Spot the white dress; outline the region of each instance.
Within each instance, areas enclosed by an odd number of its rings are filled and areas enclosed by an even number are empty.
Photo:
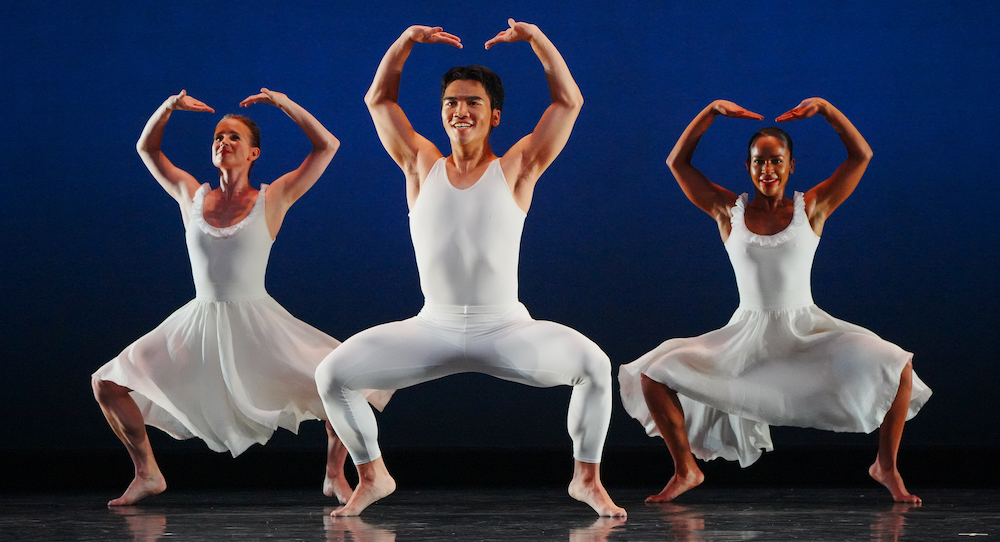
[[[795,192],[793,220],[785,230],[773,235],[757,235],[748,230],[743,219],[748,195],[742,194],[732,209],[731,233],[725,245],[736,275],[741,303],[725,327],[697,337],[670,339],[637,360],[620,368],[621,394],[626,411],[643,425],[650,436],[659,436],[640,389],[642,373],[678,392],[692,451],[698,458],[738,460],[744,468],[759,459],[762,450],[773,450],[768,425],[807,427],[843,432],[870,432],[878,428],[895,398],[903,368],[913,355],[859,326],[833,318],[813,304],[810,285],[811,265],[819,241],[806,216],[803,194]],[[908,419],[914,416],[932,393],[914,372]]]
[[[279,426],[295,433],[303,420],[327,419],[315,384],[314,370],[323,358],[339,345],[339,341],[293,317],[266,292],[264,284],[265,272],[272,243],[264,212],[266,185],[262,185],[253,208],[243,221],[225,228],[212,227],[203,218],[203,203],[210,186],[204,183],[195,194],[185,229],[197,297],[176,311],[152,331],[140,338],[93,374],[99,378],[129,388],[147,424],[163,430],[177,439],[202,438],[214,452],[228,451],[235,457],[254,443],[265,443]],[[381,409],[392,392],[374,392],[373,402]]]

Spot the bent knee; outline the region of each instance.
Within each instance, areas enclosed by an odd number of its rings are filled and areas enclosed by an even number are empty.
[[[102,379],[95,375],[92,375],[91,380],[92,391],[96,400],[100,403],[105,403],[129,393],[129,389],[114,382]]]
[[[345,379],[344,372],[342,368],[343,364],[339,362],[335,350],[324,359],[317,367],[314,375],[317,387],[321,394],[328,393],[345,386]]]
[[[334,365],[331,361],[328,355],[317,367],[314,375],[317,387],[321,394],[331,389],[335,385],[336,377]]]
[[[587,349],[582,357],[583,359],[583,370],[587,379],[600,385],[606,385],[610,387],[612,380],[610,359],[597,345],[592,343],[592,348]]]

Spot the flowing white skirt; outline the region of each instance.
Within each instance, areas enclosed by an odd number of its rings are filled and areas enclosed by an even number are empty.
[[[902,370],[913,355],[862,327],[834,318],[813,304],[797,308],[770,311],[738,309],[725,327],[697,337],[670,339],[635,361],[619,368],[622,400],[628,413],[642,424],[649,436],[660,436],[641,393],[642,374],[677,391],[684,411],[686,428],[693,453],[702,460],[720,458],[739,461],[744,468],[759,459],[762,450],[773,450],[768,425],[807,427],[843,432],[870,432],[878,428],[896,396]],[[914,416],[931,395],[931,391],[914,373],[908,419]]]
[[[264,444],[279,426],[295,433],[303,420],[327,419],[313,377],[316,367],[340,342],[294,317],[269,296],[247,301],[227,302],[194,299],[176,311],[156,328],[136,341],[93,374],[100,379],[114,382],[129,389],[147,424],[161,429],[177,439],[200,438],[215,452],[228,451],[235,457],[255,443]],[[392,392],[366,390],[368,399],[381,411]]]

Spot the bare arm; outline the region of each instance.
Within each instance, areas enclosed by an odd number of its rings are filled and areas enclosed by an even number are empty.
[[[301,128],[312,144],[313,148],[298,168],[283,175],[269,185],[267,193],[267,206],[268,216],[276,212],[278,217],[283,217],[288,208],[316,183],[327,167],[340,146],[340,142],[311,114],[283,93],[262,88],[261,93],[250,96],[239,104],[244,107],[257,103],[265,103],[273,105],[281,109]],[[272,234],[277,234],[275,229]]]
[[[433,144],[414,130],[398,103],[398,95],[401,72],[414,43],[442,43],[461,48],[462,44],[457,36],[442,31],[441,27],[431,27],[415,25],[408,28],[392,45],[385,54],[378,67],[373,82],[366,95],[365,100],[381,142],[386,150],[403,171],[407,180],[407,196],[415,198],[421,176],[426,175],[435,160],[443,156]]]
[[[848,156],[829,178],[809,190],[805,196],[810,222],[815,232],[819,235],[827,217],[850,196],[860,181],[873,155],[873,151],[864,138],[846,116],[826,100],[821,98],[809,98],[800,103],[797,107],[778,117],[776,121],[781,122],[804,119],[819,114],[825,118],[839,135],[847,151]]]
[[[543,114],[532,133],[519,140],[503,157],[501,163],[505,171],[514,177],[514,196],[520,207],[525,210],[529,206],[534,185],[542,174],[564,148],[583,104],[583,96],[564,59],[554,45],[537,26],[508,19],[509,28],[485,43],[487,49],[498,43],[524,41],[528,42],[544,68],[552,102]]]
[[[762,116],[747,110],[732,102],[721,100],[716,100],[710,104],[697,115],[686,128],[670,153],[666,162],[682,190],[691,202],[714,218],[719,224],[723,239],[728,238],[730,210],[736,198],[734,193],[710,181],[705,175],[692,165],[692,158],[700,139],[717,116],[721,115],[737,118],[761,120]]]
[[[187,172],[173,165],[161,150],[163,132],[173,110],[215,112],[212,108],[200,101],[189,96],[182,90],[179,94],[169,97],[154,113],[147,122],[136,145],[136,149],[147,168],[167,193],[182,204],[189,200],[199,186],[197,180]]]

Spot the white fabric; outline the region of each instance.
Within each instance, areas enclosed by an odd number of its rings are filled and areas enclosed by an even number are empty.
[[[612,389],[609,358],[598,346],[578,332],[557,323],[533,320],[520,302],[505,306],[485,307],[425,306],[416,317],[371,328],[351,337],[323,361],[316,372],[316,380],[331,422],[356,464],[367,463],[381,456],[377,440],[378,431],[375,417],[359,390],[384,387],[399,389],[457,373],[476,372],[519,383],[539,387],[572,385],[567,425],[573,443],[574,459],[599,464],[610,419]]]
[[[517,276],[520,241],[526,214],[518,207],[511,194],[498,160],[492,160],[483,176],[472,186],[461,190],[454,187],[447,178],[445,158],[441,158],[433,166],[410,213],[410,230],[420,276],[421,288],[427,303],[458,305],[496,305],[516,302],[518,298]]]
[[[795,192],[793,221],[784,231],[768,236],[753,234],[745,225],[746,194],[740,196],[732,210],[732,231],[725,245],[735,271],[741,304],[725,327],[694,338],[670,339],[637,360],[620,368],[621,395],[627,412],[644,426],[650,437],[659,435],[642,395],[641,374],[676,390],[685,414],[685,423],[692,450],[698,458],[737,460],[745,467],[759,459],[762,450],[773,450],[768,425],[798,426],[845,432],[871,432],[881,424],[896,395],[902,370],[913,355],[859,326],[833,318],[813,304],[808,282],[812,261],[819,239],[806,218],[803,194]],[[915,415],[932,393],[914,372],[908,418]]]
[[[203,203],[209,188],[205,183],[195,194],[186,226],[186,237],[197,297],[176,311],[156,328],[139,339],[94,373],[96,377],[129,388],[147,423],[179,439],[201,437],[213,451],[239,454],[254,443],[265,443],[278,426],[296,432],[301,420],[326,418],[315,386],[314,371],[319,362],[340,342],[292,316],[268,295],[264,287],[264,275],[272,241],[264,215],[265,188],[263,184],[251,213],[237,225],[217,229],[203,220]],[[381,408],[388,397],[383,393],[373,398]]]
[[[611,414],[611,388],[610,360],[599,347],[580,333],[556,323],[533,320],[517,299],[517,258],[525,213],[516,206],[497,159],[492,162],[479,180],[470,189],[457,190],[448,179],[443,158],[433,166],[410,213],[411,231],[426,305],[416,317],[371,328],[348,339],[321,363],[315,375],[330,420],[357,465],[373,461],[381,455],[377,440],[378,431],[375,418],[359,390],[406,387],[456,373],[477,372],[533,386],[573,385],[567,423],[577,461],[599,463]]]

